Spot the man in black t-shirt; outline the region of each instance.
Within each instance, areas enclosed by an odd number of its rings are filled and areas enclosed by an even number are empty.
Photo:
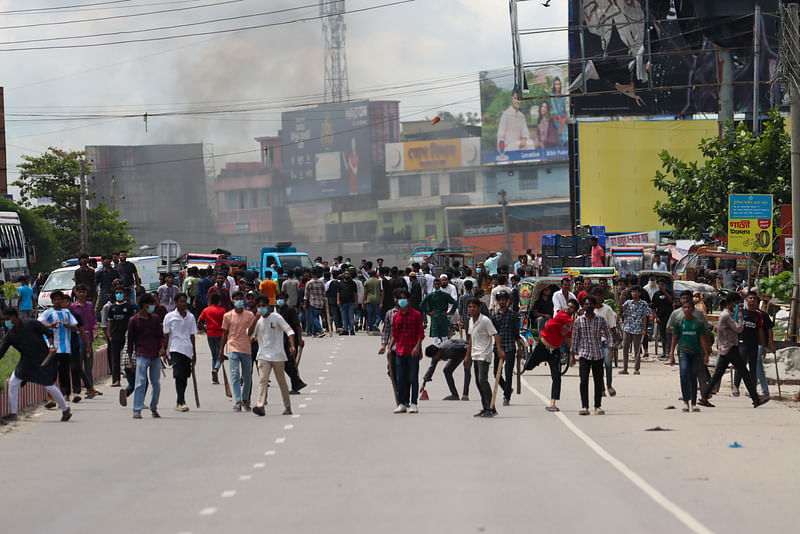
[[[659,331],[662,347],[662,354],[659,358],[663,360],[666,359],[670,348],[669,344],[672,339],[668,339],[667,326],[669,318],[673,311],[674,296],[666,287],[667,280],[662,277],[657,280],[658,289],[652,296],[651,309],[653,309],[657,318]],[[654,351],[656,356],[658,351],[656,346]]]
[[[358,289],[357,285],[352,279],[352,275],[350,271],[346,270],[343,275],[338,288],[337,303],[342,315],[342,325],[343,331],[342,335],[355,335],[354,314]]]
[[[122,281],[122,286],[127,289],[132,289],[140,284],[140,278],[136,266],[132,263],[127,261],[127,251],[120,251],[119,255],[120,261],[115,267],[119,274]]]
[[[125,342],[129,320],[135,314],[135,309],[128,297],[128,292],[117,286],[114,293],[114,302],[109,309],[108,318],[108,325],[105,332],[105,337],[108,344],[108,357],[112,375],[112,387],[120,387],[121,352]],[[128,384],[126,397],[133,391],[135,384],[135,365],[132,374],[129,370],[130,365],[125,365],[125,371]]]
[[[739,351],[742,357],[747,363],[749,371],[753,377],[761,382],[762,395],[768,398],[769,392],[766,382],[766,377],[762,380],[760,376],[764,375],[762,362],[760,362],[760,355],[759,346],[763,347],[762,351],[767,351],[767,331],[773,327],[771,319],[765,314],[758,310],[758,296],[755,291],[750,291],[747,296],[745,308],[738,312],[743,314],[744,328],[740,336],[740,342]],[[735,371],[734,376],[733,396],[739,396],[739,388],[741,381],[741,376]]]

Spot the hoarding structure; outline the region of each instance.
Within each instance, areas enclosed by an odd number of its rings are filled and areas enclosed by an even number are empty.
[[[728,250],[732,251],[768,253],[772,252],[773,199],[771,194],[730,194],[729,199],[728,236]]]

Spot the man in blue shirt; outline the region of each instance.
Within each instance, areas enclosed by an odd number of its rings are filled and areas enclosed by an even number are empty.
[[[27,276],[21,276],[18,280],[20,287],[18,288],[19,302],[18,310],[20,318],[29,319],[33,317],[33,300],[34,298],[33,291],[29,284],[29,280]]]

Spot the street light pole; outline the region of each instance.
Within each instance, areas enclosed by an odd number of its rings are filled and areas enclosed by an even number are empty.
[[[80,210],[81,232],[80,240],[81,242],[81,251],[88,253],[88,226],[86,208],[86,203],[87,199],[86,190],[85,160],[82,156],[79,162],[80,166]]]
[[[500,197],[500,201],[504,231],[505,241],[505,248],[504,255],[510,262],[511,255],[510,230],[508,222],[507,201],[506,199],[507,193],[503,188],[497,192]]]

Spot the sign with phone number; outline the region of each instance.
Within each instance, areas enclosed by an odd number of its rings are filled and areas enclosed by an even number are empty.
[[[772,251],[772,195],[754,194],[746,195],[729,195],[728,240],[728,250],[733,251],[768,253]]]

